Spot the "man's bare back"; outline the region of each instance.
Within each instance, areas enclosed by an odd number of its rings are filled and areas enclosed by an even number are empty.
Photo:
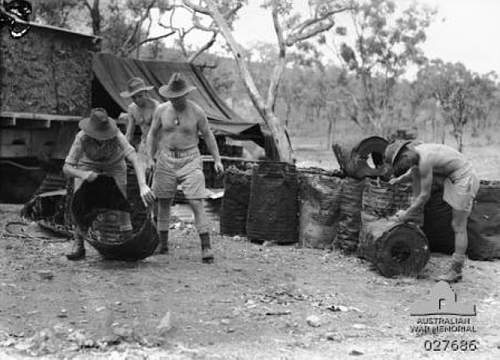
[[[198,132],[199,134],[201,122],[206,121],[205,115],[198,105],[187,99],[185,109],[180,112],[176,111],[170,101],[159,106],[155,115],[159,117],[160,125],[160,138],[159,149],[165,149],[181,150],[191,148],[197,145],[199,141]]]
[[[448,146],[441,144],[429,144],[421,144],[414,147],[415,151],[419,154],[420,158],[419,164],[431,167],[434,174],[442,175],[446,177],[465,166],[467,162],[464,156],[456,150]]]

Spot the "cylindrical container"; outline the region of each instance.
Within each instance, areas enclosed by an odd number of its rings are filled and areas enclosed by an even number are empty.
[[[247,237],[252,241],[258,242],[269,241],[273,241],[279,244],[288,244],[298,242],[298,190],[297,173],[295,165],[282,162],[263,162],[254,168],[252,176],[250,200],[249,204],[246,228],[247,232]]]
[[[334,176],[330,173],[322,169],[315,168],[299,169],[299,244],[304,247],[318,248],[323,249],[332,247],[336,232],[336,227],[338,222],[340,205],[340,196],[342,188],[342,179]]]
[[[130,217],[130,213],[122,211],[116,210],[107,210],[99,214],[98,214],[92,226],[95,231],[100,233],[101,241],[111,244],[115,243],[119,244],[121,243],[120,234],[132,231],[132,226]]]
[[[384,218],[364,225],[365,241],[365,254],[367,259],[371,261],[384,276],[391,277],[399,275],[410,276],[417,276],[425,266],[430,257],[430,253],[427,240],[424,234],[417,225],[409,223],[397,223],[388,221]]]
[[[124,217],[112,212],[108,212],[101,215],[95,220],[87,240],[104,258],[109,259],[116,260],[135,261],[143,259],[153,254],[159,242],[155,226],[151,215],[148,216],[142,226],[134,231],[132,230],[126,230],[126,221]]]
[[[412,193],[412,186],[410,182],[400,183],[392,185],[385,181],[378,179],[369,179],[363,192],[361,217],[363,230],[360,233],[360,237],[358,249],[358,255],[361,257],[366,257],[365,253],[370,245],[367,241],[365,227],[369,226],[371,222],[389,218],[400,210],[405,210],[411,205]],[[419,226],[423,226],[423,210],[413,213],[415,214],[407,221]]]
[[[247,215],[250,197],[250,193],[252,177],[252,170],[240,170],[233,166],[225,170],[224,183],[224,196],[222,200],[222,208],[220,222],[220,233],[229,236],[239,235],[246,236],[246,225]]]
[[[475,204],[469,217],[467,226],[468,240],[467,256],[471,259],[476,260],[490,260],[496,258],[500,258],[500,245],[497,239],[500,234],[500,216],[498,210],[500,202],[500,181],[481,181],[479,190],[475,200]],[[452,226],[452,207],[443,200],[443,191],[441,183],[433,184],[433,191],[431,197],[425,206],[424,231],[429,240],[429,244],[431,251],[449,254],[453,253],[455,246],[454,242],[455,238],[455,234]]]
[[[342,190],[340,200],[340,216],[336,236],[334,242],[335,247],[348,254],[355,252],[358,246],[360,229],[361,229],[361,210],[363,189],[365,185],[365,181],[351,178],[345,178],[342,182]]]
[[[99,215],[93,223],[88,241],[104,258],[109,259],[132,261],[143,259],[153,254],[159,242],[157,232],[150,209],[145,207],[140,196],[139,188],[134,169],[130,165],[127,170],[127,201],[131,204],[132,213],[113,210],[107,210]]]
[[[467,252],[468,258],[475,260],[490,260],[500,258],[500,214],[499,210],[500,206],[500,181],[486,181],[484,180],[480,182],[480,187],[476,197],[476,201],[468,220],[468,247]]]
[[[383,161],[383,155],[388,143],[387,139],[377,136],[365,137],[359,133],[358,135],[347,139],[339,139],[332,147],[340,168],[346,176],[357,179],[362,179],[371,176],[383,176],[386,170]],[[368,163],[370,158],[372,163]]]
[[[127,200],[130,204],[131,209],[130,218],[132,225],[133,229],[138,229],[142,227],[147,218],[148,212],[140,196],[140,191],[139,186],[134,168],[128,164],[127,169]]]
[[[424,210],[424,223],[423,230],[429,242],[429,245],[431,252],[438,252],[447,254],[451,254],[454,250],[454,232],[451,226],[452,216],[452,208],[443,199],[443,189],[444,177],[440,176],[433,176],[433,182],[431,192],[431,196],[425,205]]]

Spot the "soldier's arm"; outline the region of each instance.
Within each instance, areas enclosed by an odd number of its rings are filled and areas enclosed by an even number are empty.
[[[416,171],[416,167],[411,167],[407,172],[400,176],[395,178],[390,179],[389,182],[390,184],[394,184],[407,181],[411,179]]]
[[[202,135],[209,151],[213,157],[216,164],[221,162],[219,151],[215,137],[212,131],[210,130],[207,117],[201,109],[197,111],[198,113],[198,128]]]
[[[133,139],[135,127],[135,121],[133,115],[132,117],[130,113],[125,114],[123,112],[120,116],[120,118],[126,119],[127,123],[126,132],[125,136],[128,142],[131,143]]]
[[[82,141],[81,142],[82,134],[80,131],[75,137],[74,141],[66,158],[63,168],[63,173],[68,177],[75,177],[80,178],[84,180],[92,176],[93,171],[89,171],[83,170],[78,168],[78,162],[83,154]]]
[[[410,217],[416,212],[420,211],[429,199],[431,195],[432,186],[433,178],[433,170],[432,165],[424,160],[420,162],[418,167],[418,171],[414,171],[414,176],[419,176],[420,188],[420,192],[411,205],[406,211],[402,218]]]
[[[157,107],[153,115],[151,126],[147,135],[146,142],[146,148],[150,159],[154,159],[154,156],[156,152],[158,144],[158,135],[161,128],[161,112],[164,107]]]

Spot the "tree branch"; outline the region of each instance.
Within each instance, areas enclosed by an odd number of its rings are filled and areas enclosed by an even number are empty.
[[[200,56],[203,52],[207,51],[215,42],[218,34],[218,32],[214,31],[213,31],[211,39],[201,47],[193,54],[188,58],[188,63],[192,64],[196,58]]]
[[[135,44],[131,47],[126,50],[125,54],[127,55],[134,51],[134,50],[138,48],[146,43],[159,40],[170,36],[176,33],[174,32],[176,31],[170,31],[172,32],[168,33],[154,37],[145,39]]]
[[[192,27],[185,31],[184,29],[180,28],[176,29],[177,32],[179,37],[178,42],[180,47],[183,54],[187,59],[188,55],[188,51],[185,45],[185,41],[184,40],[187,34],[195,28],[193,27]]]
[[[226,20],[230,20],[232,16],[236,15],[237,12],[241,9],[243,5],[242,2],[238,2],[234,8],[227,11],[223,16]]]
[[[141,27],[144,22],[149,15],[151,10],[155,4],[157,0],[151,0],[151,1],[146,9],[146,10],[137,22],[132,32],[131,33],[124,42],[122,46],[121,45],[121,50],[125,49],[132,40],[137,34]]]
[[[276,2],[273,2],[272,15],[273,23],[275,32],[277,36],[279,49],[280,53],[285,53],[285,40],[283,34],[283,30],[279,21],[278,12],[278,8]]]
[[[286,40],[286,45],[290,47],[291,46],[300,41],[306,40],[322,32],[330,30],[335,24],[334,20],[331,17],[336,14],[351,10],[354,8],[351,6],[344,7],[329,11],[318,17],[316,12],[315,17],[314,17],[304,21],[294,27],[289,35]]]
[[[189,0],[183,0],[183,5],[187,8],[195,12],[197,12],[206,15],[211,16],[212,14],[210,10],[208,8],[198,5],[195,4]]]
[[[286,47],[285,41],[283,35],[283,30],[279,21],[278,12],[279,14],[277,1],[273,1],[272,16],[275,32],[277,36],[279,49],[278,60],[278,64],[274,67],[273,72],[269,86],[268,90],[267,99],[267,106],[274,110],[275,105],[279,88],[279,85],[285,65]]]
[[[196,15],[196,13],[193,13],[192,20],[194,29],[195,28],[204,31],[208,32],[212,32],[217,31],[217,28],[214,22],[213,22],[208,26],[202,25],[199,19]]]
[[[91,11],[92,11],[92,7],[88,1],[86,0],[84,0],[83,3],[84,6],[87,7],[88,10]]]

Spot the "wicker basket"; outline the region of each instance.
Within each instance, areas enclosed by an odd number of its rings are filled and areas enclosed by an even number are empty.
[[[298,242],[298,191],[297,172],[295,166],[288,163],[278,162],[261,162],[253,171],[246,229],[247,229],[247,237],[253,242],[274,241],[280,244],[288,244]]]
[[[345,178],[342,182],[342,190],[340,198],[340,216],[336,236],[334,242],[335,247],[348,254],[354,253],[357,249],[359,240],[359,235],[361,227],[361,215],[362,195],[365,184],[365,180],[358,180],[351,178]]]
[[[299,169],[299,242],[301,246],[324,249],[324,248],[332,248],[339,217],[340,201],[343,180],[322,169],[315,168]]]
[[[221,234],[232,236],[237,235],[246,236],[246,222],[250,196],[252,174],[251,170],[242,171],[233,166],[225,170],[224,183],[224,196],[222,202],[222,214],[220,220],[220,230]]]

